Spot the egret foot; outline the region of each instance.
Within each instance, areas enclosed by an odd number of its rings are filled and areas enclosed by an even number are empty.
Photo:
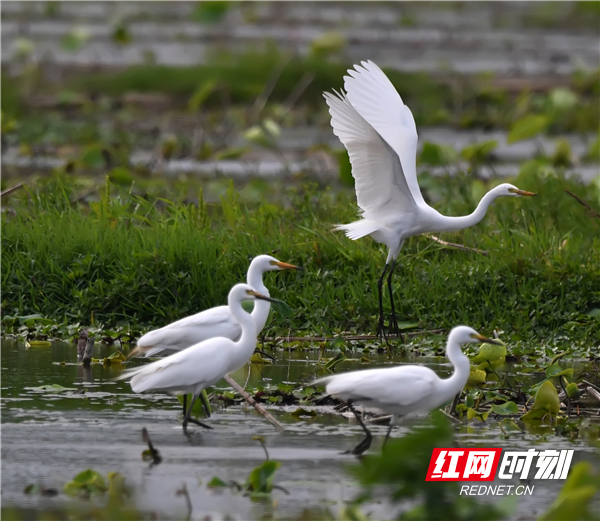
[[[346,451],[343,454],[361,455],[370,448],[372,441],[372,436],[369,431],[367,435],[354,449]]]
[[[202,427],[208,429],[212,429],[214,428],[197,420],[190,418],[187,419],[183,421],[183,429],[186,430],[188,422]]]

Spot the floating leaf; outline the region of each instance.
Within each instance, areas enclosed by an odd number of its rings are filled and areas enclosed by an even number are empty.
[[[84,494],[96,494],[105,492],[107,489],[105,481],[101,474],[91,469],[87,469],[79,474],[70,482],[64,486],[64,492],[69,495],[75,496]]]
[[[46,384],[48,385],[44,385],[37,387],[29,388],[25,388],[27,389],[37,391],[52,392],[56,392],[73,391],[77,389],[73,388],[67,388],[62,386],[58,384]]]
[[[216,477],[213,477],[209,483],[208,482],[207,487],[211,488],[228,487],[229,487],[229,484],[224,481],[220,478]]]
[[[272,364],[272,360],[268,359],[269,358],[264,358],[258,353],[254,353],[250,359],[251,364],[252,363],[259,364]]]
[[[487,419],[490,413],[489,411],[485,412],[479,412],[471,408],[467,408],[467,418],[470,420],[476,418],[481,421],[485,422]]]
[[[501,405],[494,404],[491,409],[493,413],[503,415],[518,414],[519,410],[517,404],[512,401],[508,401]]]
[[[510,144],[523,140],[529,139],[536,136],[541,132],[545,130],[548,124],[548,120],[544,115],[528,114],[514,123],[510,130],[506,141]]]
[[[316,417],[317,415],[316,411],[312,410],[307,410],[303,408],[298,408],[290,414],[294,417],[300,420],[300,417],[307,417],[305,416],[312,417]]]
[[[254,493],[270,493],[273,488],[273,482],[276,471],[281,467],[281,463],[279,461],[269,460],[252,470],[246,483],[246,488]]]
[[[47,341],[37,340],[33,340],[28,342],[31,347],[47,347],[51,346],[51,342]]]

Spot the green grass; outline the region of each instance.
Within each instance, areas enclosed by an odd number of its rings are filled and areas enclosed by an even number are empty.
[[[269,44],[237,54],[218,52],[203,65],[188,67],[175,67],[160,65],[140,65],[117,71],[86,72],[70,76],[60,84],[53,84],[33,68],[26,76],[13,78],[2,72],[2,110],[9,116],[18,115],[20,119],[37,118],[39,110],[26,110],[27,97],[41,93],[56,93],[59,99],[71,99],[75,93],[84,94],[87,101],[79,112],[89,115],[95,111],[102,111],[101,97],[118,97],[131,92],[147,92],[168,94],[177,108],[189,108],[190,104],[196,109],[230,109],[231,105],[254,103],[271,81],[275,81],[268,97],[268,103],[285,104],[300,83],[307,78],[312,79],[300,93],[295,106],[316,109],[322,113],[325,109],[322,92],[343,87],[343,77],[353,64],[334,56],[328,58],[311,54],[305,57],[291,57]],[[543,114],[550,119],[549,131],[553,133],[568,132],[597,132],[600,84],[600,72],[573,74],[572,89],[576,102],[566,110],[556,108],[552,91],[541,93],[527,91],[513,93],[494,85],[494,75],[482,75],[477,78],[447,74],[443,77],[424,73],[409,73],[385,68],[387,75],[413,113],[417,126],[447,124],[468,128],[483,126],[487,128],[507,128],[528,112]],[[74,116],[72,107],[68,112],[69,117]]]
[[[266,274],[266,283],[274,297],[283,299],[296,310],[291,317],[275,314],[266,334],[318,335],[346,331],[373,332],[377,314],[376,281],[384,262],[385,250],[368,238],[354,242],[330,230],[330,224],[354,220],[356,209],[352,191],[336,193],[313,186],[288,191],[284,205],[269,202],[242,204],[233,186],[219,204],[186,204],[161,198],[147,200],[110,184],[101,190],[98,202],[70,204],[76,187],[70,178],[58,174],[12,196],[13,212],[2,213],[2,308],[4,317],[37,313],[59,321],[134,326],[159,326],[186,315],[224,302],[230,286],[243,279],[251,257],[269,252],[281,260],[305,266],[304,273]],[[514,181],[521,188],[538,192],[538,199],[497,199],[483,223],[462,232],[444,235],[443,239],[490,251],[488,256],[443,248],[424,237],[413,238],[404,246],[395,280],[395,294],[401,316],[426,328],[449,328],[462,322],[489,334],[496,327],[513,339],[541,342],[565,340],[598,344],[600,321],[587,314],[600,307],[600,227],[575,200],[564,193],[565,187],[595,205],[599,199],[598,186],[585,186],[550,175],[542,177],[530,174]],[[470,212],[475,206],[472,180],[460,177],[437,180],[441,195],[434,205],[445,214],[456,215]]]

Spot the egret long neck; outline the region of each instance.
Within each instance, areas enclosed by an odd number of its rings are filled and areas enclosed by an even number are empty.
[[[259,334],[265,326],[269,315],[270,308],[270,304],[268,301],[260,300],[256,300],[251,314],[256,326],[256,333]],[[254,264],[252,262],[247,274],[247,284],[251,286],[256,291],[266,296],[270,296],[268,289],[264,285],[262,277],[264,272]]]
[[[231,359],[228,372],[235,371],[244,365],[250,358],[255,350],[257,335],[255,323],[251,315],[244,310],[239,300],[233,299],[229,299],[228,303],[231,312],[233,316],[241,326],[242,332],[241,336],[236,343],[236,349]]]
[[[470,372],[470,362],[467,356],[463,354],[459,341],[458,342],[450,336],[447,346],[447,356],[454,366],[454,373],[447,379],[443,380],[443,386],[445,390],[446,399],[450,399],[460,392],[464,387],[468,380]]]
[[[436,226],[436,232],[455,231],[470,227],[480,222],[485,216],[490,205],[500,194],[491,189],[482,199],[481,199],[475,211],[468,215],[456,217],[444,216],[443,221],[440,221],[439,226]]]

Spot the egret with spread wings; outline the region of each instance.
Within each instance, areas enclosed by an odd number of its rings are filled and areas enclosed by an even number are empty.
[[[419,365],[404,365],[390,368],[374,369],[350,372],[326,377],[312,383],[325,383],[327,394],[346,401],[366,434],[366,438],[349,453],[360,455],[370,447],[372,440],[372,435],[352,405],[356,403],[367,407],[371,407],[392,415],[389,428],[385,440],[389,438],[391,430],[400,418],[428,412],[449,401],[463,389],[469,377],[470,371],[470,360],[462,353],[461,345],[466,343],[485,342],[493,344],[500,344],[500,342],[486,338],[468,326],[456,326],[449,334],[446,351],[447,356],[454,367],[454,373],[448,379],[441,379],[432,369]]]
[[[390,330],[399,333],[392,291],[392,276],[395,263],[404,242],[409,237],[424,233],[454,231],[473,226],[482,220],[492,202],[500,196],[531,196],[536,194],[519,189],[510,184],[501,184],[487,193],[472,214],[459,217],[443,216],[425,202],[417,182],[416,161],[418,135],[413,115],[382,70],[370,60],[348,71],[349,75],[344,77],[345,93],[323,93],[330,110],[332,130],[348,151],[355,183],[358,205],[361,211],[361,219],[352,223],[336,225],[335,229],[345,231],[347,237],[354,240],[369,235],[376,241],[388,247],[388,253],[384,269],[378,281],[379,319],[377,329],[379,335],[385,336],[382,294],[383,282],[387,272],[387,285],[391,303]]]

